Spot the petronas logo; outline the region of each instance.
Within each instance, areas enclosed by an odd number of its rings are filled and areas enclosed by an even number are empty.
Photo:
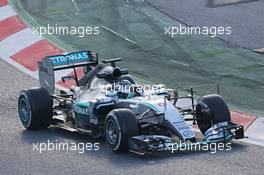
[[[216,7],[228,5],[243,3],[253,2],[255,1],[259,1],[257,0],[208,0],[208,6],[211,7]]]

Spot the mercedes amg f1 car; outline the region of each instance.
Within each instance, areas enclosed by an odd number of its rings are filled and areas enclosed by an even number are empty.
[[[207,95],[195,101],[193,91],[190,91],[191,94],[186,96],[179,96],[176,90],[167,89],[163,86],[159,85],[150,90],[138,90],[142,85],[138,84],[129,73],[127,69],[122,69],[115,64],[122,59],[118,58],[98,62],[98,57],[97,53],[89,51],[81,51],[62,55],[58,55],[46,57],[38,63],[39,79],[41,87],[26,89],[21,91],[18,102],[18,109],[20,118],[25,128],[30,130],[34,130],[46,128],[52,125],[68,130],[88,134],[95,138],[104,137],[106,141],[114,152],[124,152],[128,151],[139,154],[146,154],[154,152],[167,150],[176,140],[196,144],[223,142],[244,138],[244,131],[243,126],[231,122],[230,113],[229,108],[221,96],[214,94]],[[62,81],[74,80],[77,83],[68,92],[62,91],[55,93],[55,72],[72,68],[74,74],[62,77]],[[197,124],[204,138],[198,141],[192,128],[187,121],[192,121]],[[177,106],[179,100],[187,98],[190,99],[192,104],[187,108]],[[83,78],[77,77],[76,69],[83,68],[84,74]],[[118,90],[115,88],[118,84]],[[124,87],[121,91],[120,87]]]

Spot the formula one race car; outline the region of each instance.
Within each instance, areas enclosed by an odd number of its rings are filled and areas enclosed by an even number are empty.
[[[128,74],[128,70],[119,68],[115,63],[122,60],[119,58],[106,60],[99,63],[97,53],[89,51],[83,51],[66,54],[68,55],[57,55],[44,58],[39,64],[39,78],[41,87],[23,90],[20,94],[18,104],[19,116],[25,128],[30,130],[34,130],[46,128],[51,125],[59,127],[64,129],[88,134],[95,138],[101,137],[105,137],[106,141],[114,152],[124,152],[128,151],[142,155],[154,152],[167,150],[173,144],[175,140],[196,144],[224,142],[244,138],[243,126],[231,122],[230,113],[229,108],[221,96],[212,94],[204,96],[195,102],[192,89],[190,95],[181,98],[176,90],[165,89],[163,85],[156,85],[152,88],[144,89],[142,84],[137,84],[133,78]],[[54,72],[66,69],[72,69],[74,73],[71,75],[62,77],[62,81],[75,80],[76,84],[67,92],[62,91],[59,93],[55,94],[55,76]],[[204,137],[203,141],[198,141],[192,128],[187,121],[192,121],[197,124]],[[190,99],[192,105],[188,108],[184,108],[177,105],[180,99]],[[85,74],[82,78],[78,79],[76,70],[76,69],[83,68]]]

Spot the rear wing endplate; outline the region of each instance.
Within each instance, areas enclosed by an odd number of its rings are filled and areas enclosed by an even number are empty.
[[[98,54],[94,52],[90,51],[80,51],[78,52],[74,52],[63,55],[57,55],[45,57],[44,59],[38,62],[38,67],[40,86],[46,89],[49,93],[49,94],[53,94],[55,89],[55,77],[54,72],[56,71],[68,69],[73,69],[75,74],[76,79],[77,77],[75,68],[77,67],[81,67],[94,66],[98,64]]]

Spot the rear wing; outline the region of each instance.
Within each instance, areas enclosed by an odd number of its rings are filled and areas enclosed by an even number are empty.
[[[55,77],[54,72],[56,71],[68,69],[73,69],[74,71],[75,80],[78,81],[75,67],[83,67],[94,66],[98,64],[98,54],[94,52],[90,51],[78,51],[80,52],[75,52],[69,53],[65,55],[57,55],[45,57],[44,59],[38,62],[39,78],[41,88],[42,87],[46,89],[49,93],[49,94],[53,94],[55,89]]]

